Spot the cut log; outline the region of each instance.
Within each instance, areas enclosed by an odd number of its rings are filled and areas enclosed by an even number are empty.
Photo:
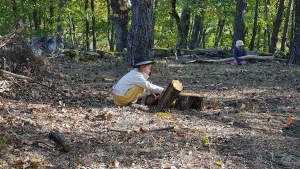
[[[147,95],[145,98],[144,104],[148,106],[153,105],[157,105],[158,104],[158,100],[160,100],[162,96],[162,94],[149,94],[151,95]]]
[[[156,111],[158,112],[170,107],[175,99],[176,99],[179,94],[183,89],[183,85],[177,80],[173,80],[169,85],[166,90],[162,95],[162,97],[163,98],[159,99],[158,104],[155,110]]]
[[[213,60],[194,60],[186,62],[183,63],[216,63],[229,61],[233,61],[235,59],[232,57],[230,58],[223,59]],[[273,60],[274,58],[274,56],[263,56],[252,55],[248,55],[244,56],[238,57],[245,60],[249,59],[262,60]]]
[[[186,110],[193,109],[200,110],[200,112],[203,108],[203,98],[200,94],[194,93],[182,93],[184,92],[180,93],[176,100],[175,104],[175,108],[181,110]]]
[[[52,132],[50,133],[49,134],[49,138],[52,139],[60,145],[62,146],[64,151],[69,152],[71,149],[71,147],[64,138],[64,137],[57,132]]]

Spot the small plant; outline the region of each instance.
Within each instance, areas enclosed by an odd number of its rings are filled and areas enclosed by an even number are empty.
[[[10,134],[9,133],[5,133],[3,137],[1,138],[0,143],[0,150],[1,152],[4,148],[10,137]]]

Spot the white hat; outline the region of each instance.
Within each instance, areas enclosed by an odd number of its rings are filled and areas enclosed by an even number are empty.
[[[236,47],[243,46],[244,46],[244,44],[242,40],[237,40],[236,43]]]

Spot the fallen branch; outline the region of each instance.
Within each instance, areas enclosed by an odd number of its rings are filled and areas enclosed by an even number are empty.
[[[174,126],[170,126],[172,127],[161,128],[150,130],[149,131],[149,132],[162,131],[166,130],[170,130],[174,129]]]
[[[60,92],[55,89],[53,89],[53,88],[38,82],[31,78],[26,76],[15,74],[11,72],[0,69],[0,74],[5,74],[21,79],[31,80],[32,82],[40,85],[53,90],[56,91],[56,92],[61,94],[62,96],[67,97],[65,94]]]
[[[57,132],[52,132],[50,133],[49,134],[49,138],[54,140],[56,142],[62,146],[64,151],[69,152],[71,149],[71,147],[64,138],[64,137]]]
[[[194,60],[185,62],[183,62],[187,64],[188,63],[216,63],[229,61],[233,61],[235,59],[232,57],[230,58],[223,59],[213,60],[214,59],[210,60]],[[263,56],[251,55],[247,55],[245,56],[241,56],[240,58],[245,60],[249,59],[264,60],[272,60],[276,57],[272,56]]]
[[[145,132],[154,132],[159,131],[170,130],[174,129],[174,126],[169,127],[161,128],[149,130],[145,130]],[[129,133],[133,130],[123,130],[115,129],[107,128],[107,131],[111,131],[123,133]]]
[[[129,130],[121,130],[115,129],[107,128],[107,131],[111,131],[123,133],[129,133],[131,131]]]
[[[38,140],[34,140],[34,142],[41,143],[42,143],[50,147],[54,148],[55,146],[55,145],[44,139],[36,139]]]
[[[0,70],[1,74],[7,74],[14,77],[22,79],[30,80],[34,80],[31,78],[26,76],[15,74],[11,72],[1,69]]]

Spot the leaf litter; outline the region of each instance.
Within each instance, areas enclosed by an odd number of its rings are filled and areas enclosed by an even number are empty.
[[[224,63],[208,64],[183,64],[176,60],[158,60],[153,71],[153,83],[166,87],[171,80],[176,79],[182,82],[185,91],[202,94],[204,98],[204,107],[203,111],[191,110],[180,111],[172,108],[163,112],[153,112],[153,107],[139,106],[120,107],[113,104],[111,89],[115,82],[130,69],[126,64],[116,64],[104,61],[83,63],[66,61],[60,58],[48,58],[53,68],[51,74],[45,75],[40,81],[44,86],[29,82],[25,83],[18,79],[0,77],[0,140],[9,132],[10,137],[0,154],[0,168],[238,168],[299,168],[300,152],[299,142],[300,134],[299,100],[300,79],[298,79],[300,68],[295,66],[288,66],[274,62],[262,62],[252,63],[243,67],[233,67]],[[64,152],[61,146],[48,137],[49,133],[54,131],[61,133],[72,148],[70,152]]]

